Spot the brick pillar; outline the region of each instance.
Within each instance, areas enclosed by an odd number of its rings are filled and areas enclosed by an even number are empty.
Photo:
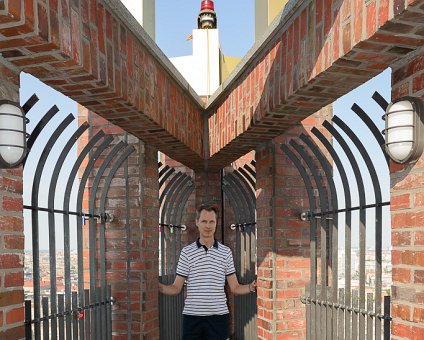
[[[80,123],[86,119],[91,125],[89,133],[92,137],[99,129],[116,136],[115,140],[125,140],[137,150],[129,156],[128,162],[123,164],[116,174],[109,191],[106,207],[108,212],[114,215],[114,221],[106,224],[106,260],[107,280],[112,286],[112,295],[117,301],[113,308],[113,337],[117,339],[126,338],[128,333],[134,337],[140,338],[159,339],[158,297],[158,263],[159,249],[158,218],[159,214],[158,185],[158,167],[157,150],[145,144],[132,135],[126,135],[123,130],[111,124],[106,120],[79,106]],[[101,166],[99,161],[96,166]],[[126,276],[129,269],[129,277]]]
[[[23,305],[24,297],[23,285],[24,275],[24,237],[23,214],[23,203],[22,196],[23,190],[22,167],[15,169],[0,169],[0,339],[20,339],[24,337],[24,309]],[[0,99],[5,99],[19,102],[19,75],[11,73],[0,64]]]
[[[305,308],[300,299],[310,276],[309,243],[309,222],[302,222],[299,218],[300,212],[309,208],[309,204],[304,184],[296,168],[282,151],[280,147],[282,143],[286,144],[292,138],[296,138],[302,133],[307,133],[314,126],[320,126],[323,120],[331,117],[331,107],[327,107],[307,118],[299,125],[292,128],[284,134],[256,151],[257,191],[257,231],[258,303],[258,339],[305,339],[306,333]]]
[[[424,339],[424,155],[415,164],[401,166],[391,162],[391,210],[392,232],[392,278],[393,282],[392,291],[392,339]],[[393,72],[392,79],[393,86],[392,93],[393,99],[408,95],[416,96],[424,99],[424,53]]]

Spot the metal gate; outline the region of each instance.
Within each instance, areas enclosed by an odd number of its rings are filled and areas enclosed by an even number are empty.
[[[366,147],[350,127],[340,117],[334,116],[331,123],[327,120],[322,124],[326,131],[340,146],[349,162],[356,181],[356,190],[352,189],[347,173],[346,163],[343,163],[333,146],[319,129],[313,128],[311,132],[323,146],[321,150],[309,136],[303,134],[299,136],[300,143],[293,139],[286,145],[280,146],[299,171],[305,185],[311,210],[302,213],[302,219],[310,221],[310,283],[306,289],[306,296],[301,299],[306,306],[307,339],[382,339],[390,339],[390,296],[382,296],[382,209],[391,203],[382,201],[381,186],[374,163]],[[366,293],[366,229],[375,225],[375,291]],[[359,233],[359,289],[352,289],[351,282],[353,211],[359,211],[358,227]],[[344,222],[345,228],[345,268],[344,288],[338,288],[338,230],[339,222]],[[367,202],[366,189],[360,168],[347,140],[359,151],[371,179],[373,196],[372,203]],[[384,139],[375,125],[359,105],[354,104],[351,109],[363,122],[372,133],[376,141],[383,151]],[[332,165],[324,154],[330,155],[340,174],[342,187],[338,191],[333,178]],[[376,92],[372,97],[384,111],[388,104],[384,98]],[[358,193],[359,206],[351,206],[354,192]],[[375,213],[375,221],[369,222],[367,215],[373,209]],[[338,192],[344,193],[344,204],[338,201]],[[317,259],[320,258],[321,268],[317,268]],[[384,154],[388,166],[389,158]],[[338,130],[342,130],[346,138]],[[319,194],[314,196],[314,190]]]
[[[25,300],[25,329],[26,339],[112,339],[111,306],[114,300],[106,280],[105,251],[105,225],[112,217],[106,213],[106,201],[112,180],[116,172],[134,149],[123,142],[114,142],[114,138],[100,131],[81,150],[68,175],[61,208],[56,207],[58,178],[71,149],[89,127],[88,123],[84,123],[65,141],[60,138],[75,117],[70,113],[55,129],[42,149],[42,153],[35,167],[31,195],[31,204],[23,206],[30,211],[31,219],[33,262],[33,300]],[[40,237],[49,237],[49,250],[50,294],[42,294],[40,287],[40,252],[39,245]],[[57,260],[56,247],[57,215],[61,215],[63,220],[64,259],[64,293],[59,293],[57,287]],[[71,265],[70,248],[71,216],[76,218],[77,260],[77,288],[74,292],[71,287]],[[56,143],[64,145],[53,168],[48,188],[41,188],[41,180],[49,154]],[[54,105],[39,121],[28,140],[29,149],[36,145],[38,138],[47,125],[60,110]],[[88,222],[89,264],[89,289],[84,288],[83,226]],[[90,186],[89,211],[83,213],[83,196],[90,175],[98,158],[103,159]],[[78,171],[83,171],[79,184],[75,210],[70,207],[71,191]],[[25,113],[30,116],[31,110],[38,101],[37,95],[33,95],[23,107]],[[46,222],[39,217],[41,212],[47,213],[48,235],[40,235],[40,225]],[[41,190],[48,190],[48,207],[39,206],[39,197]],[[82,165],[87,155],[87,163]],[[24,168],[29,165],[25,160]],[[96,195],[98,206],[96,210]],[[100,180],[104,181],[100,187]]]
[[[222,190],[229,200],[235,219],[234,223],[224,223],[224,225],[230,224],[230,230],[236,233],[235,242],[235,255],[234,260],[238,281],[242,284],[247,284],[253,281],[256,277],[256,195],[255,191],[256,185],[256,178],[255,163],[253,160],[250,164],[246,164],[223,176],[222,183]],[[257,326],[256,322],[257,310],[256,294],[234,296],[234,339],[257,339]],[[224,232],[230,232],[227,228]]]
[[[189,198],[195,187],[192,177],[182,172],[175,173],[175,169],[166,165],[159,163],[160,217],[159,227],[160,235],[160,259],[159,278],[160,282],[168,285],[173,283],[175,279],[178,260],[182,247],[182,232],[186,230],[186,226],[181,224],[183,211]],[[178,296],[167,296],[160,293],[159,300],[160,338],[164,340],[171,340],[180,339],[182,335],[182,313],[184,305],[184,289]]]

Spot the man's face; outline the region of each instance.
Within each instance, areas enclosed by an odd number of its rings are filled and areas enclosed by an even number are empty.
[[[196,224],[199,230],[200,237],[205,238],[209,238],[213,237],[216,229],[216,224],[217,224],[215,212],[214,211],[210,211],[202,210],[200,213],[199,219],[196,219]]]

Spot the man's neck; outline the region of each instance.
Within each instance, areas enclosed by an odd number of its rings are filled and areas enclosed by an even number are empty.
[[[199,240],[200,244],[201,244],[205,246],[209,249],[210,248],[214,245],[214,240],[215,242],[214,238],[202,238],[201,236]]]

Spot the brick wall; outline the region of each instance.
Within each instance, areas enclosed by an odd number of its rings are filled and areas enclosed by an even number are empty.
[[[115,216],[114,221],[106,224],[106,260],[107,280],[112,286],[112,295],[116,298],[117,302],[113,309],[113,339],[127,338],[129,326],[132,335],[142,338],[158,338],[159,334],[158,303],[158,290],[157,286],[159,246],[158,241],[159,192],[158,187],[157,150],[145,144],[132,135],[126,135],[123,130],[83,107],[79,107],[79,116],[80,122],[87,120],[91,126],[86,140],[81,143],[86,143],[89,137],[101,129],[107,133],[115,136],[115,142],[122,140],[135,147],[136,151],[129,156],[128,162],[123,164],[116,174],[110,188],[106,205],[107,211]],[[129,192],[126,191],[126,178],[128,180]],[[96,164],[97,168],[101,164],[100,160]],[[130,271],[127,278],[127,267]],[[128,221],[129,229],[125,226]],[[128,288],[130,292],[129,297],[127,292]]]
[[[392,311],[393,320],[392,339],[424,339],[424,333],[424,192],[424,155],[414,164],[402,166],[391,163],[391,186],[392,240],[392,262],[393,266]],[[392,81],[393,85],[392,94],[393,99],[406,95],[412,95],[424,99],[424,53],[423,53],[393,72]]]
[[[23,191],[22,168],[15,169],[0,169],[0,338],[5,339],[19,339],[24,337],[24,329],[23,325],[24,315],[24,309],[23,305],[24,297],[23,285],[24,249],[23,204],[22,195]],[[17,74],[15,74],[0,66],[0,99],[5,99],[18,102],[18,96],[19,90],[18,86],[19,78]]]
[[[309,209],[309,204],[304,184],[296,168],[282,151],[280,147],[281,143],[286,144],[292,138],[296,139],[302,132],[307,133],[312,127],[321,125],[323,120],[331,117],[331,107],[327,107],[316,114],[304,120],[301,125],[294,127],[256,152],[257,185],[257,218],[258,308],[258,339],[302,339],[306,337],[305,307],[300,300],[310,276],[309,243],[309,223],[300,221],[299,216],[300,212]]]

